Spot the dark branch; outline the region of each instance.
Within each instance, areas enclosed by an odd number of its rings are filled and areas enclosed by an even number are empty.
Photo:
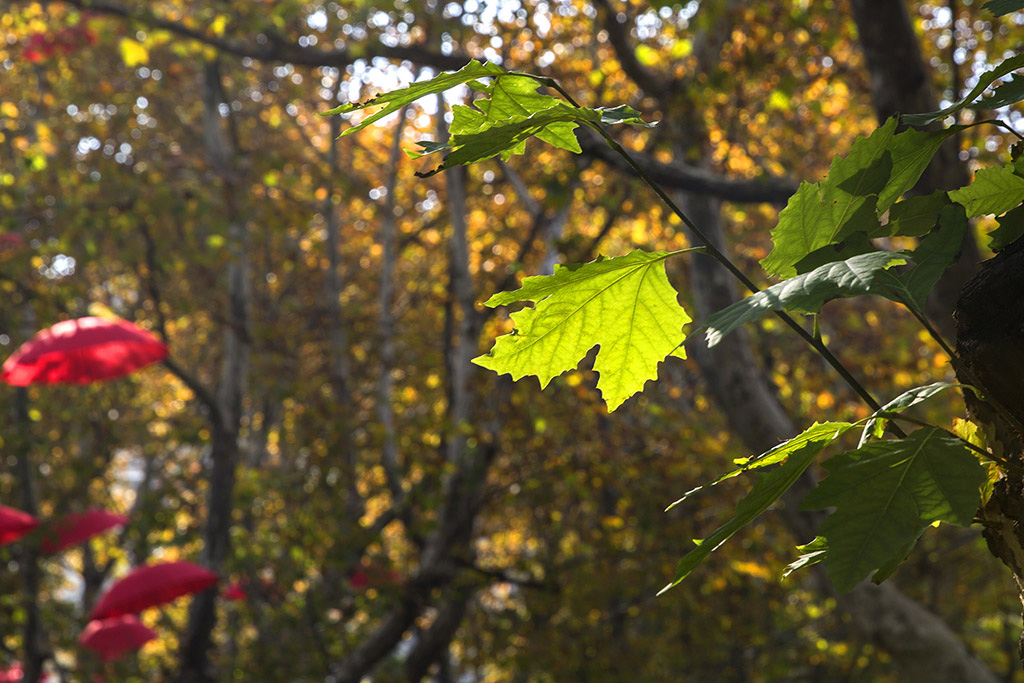
[[[797,184],[787,179],[769,176],[763,179],[734,180],[704,169],[677,162],[662,163],[642,153],[630,152],[633,157],[646,174],[663,187],[698,194],[709,194],[723,201],[756,203],[763,202],[784,205],[797,189]],[[579,136],[583,152],[621,171],[633,174],[627,163],[606,144],[595,136],[584,134]]]

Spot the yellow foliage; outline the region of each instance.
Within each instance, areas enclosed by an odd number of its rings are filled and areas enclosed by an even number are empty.
[[[149,56],[147,48],[141,43],[129,38],[122,38],[119,44],[119,49],[122,59],[127,67],[133,68],[148,63]]]

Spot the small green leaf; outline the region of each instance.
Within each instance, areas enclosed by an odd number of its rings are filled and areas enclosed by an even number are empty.
[[[736,462],[740,466],[710,482],[692,489],[667,507],[666,511],[670,510],[694,495],[748,471],[773,465],[786,460],[792,453],[807,447],[816,447],[819,453],[833,441],[854,426],[850,422],[832,422],[816,423],[800,434],[778,445],[758,456]]]
[[[997,218],[999,226],[989,233],[990,242],[989,247],[994,252],[1000,251],[1024,235],[1024,205],[1015,208]]]
[[[974,217],[993,214],[1001,214],[1024,202],[1024,178],[1015,173],[1013,165],[980,168],[970,184],[960,189],[949,192],[950,199],[964,206],[968,217]]]
[[[593,367],[600,375],[598,386],[611,411],[657,376],[657,365],[676,349],[685,337],[681,328],[691,319],[677,301],[678,294],[666,277],[664,260],[673,254],[664,252],[649,253],[638,250],[624,256],[571,266],[557,266],[553,275],[525,278],[519,290],[495,294],[485,304],[491,307],[523,301],[536,301],[536,306],[511,314],[516,326],[515,333],[499,337],[489,354],[477,358],[472,362],[500,373],[510,373],[515,381],[528,374],[537,376],[543,389],[555,376],[575,367],[596,344],[601,347]]]
[[[968,228],[968,223],[962,206],[948,204],[939,212],[939,227],[920,241],[919,246],[908,254],[916,266],[900,272],[890,271],[879,276],[880,289],[875,292],[905,305],[916,312],[923,314],[927,297],[946,269],[953,264],[962,247],[963,240]]]
[[[967,126],[953,126],[948,128],[934,131],[924,131],[908,129],[894,135],[888,147],[893,161],[893,168],[889,182],[879,195],[878,208],[880,212],[887,210],[906,192],[914,187],[944,141],[958,131],[963,130]]]
[[[828,546],[823,561],[834,584],[840,592],[846,592],[873,571],[887,568],[907,555],[909,548],[927,526],[937,521],[969,526],[980,499],[980,489],[986,478],[985,469],[961,440],[938,428],[926,428],[915,431],[905,439],[875,442],[827,460],[823,467],[830,473],[808,496],[802,505],[804,509],[836,508],[821,525],[819,532]]]
[[[920,114],[903,115],[902,120],[910,125],[923,127],[951,115],[973,103],[995,80],[1020,68],[1024,67],[1024,54],[1020,54],[1004,61],[991,70],[981,75],[976,86],[966,97],[950,106],[938,111]],[[1019,4],[1013,0],[991,0],[986,7],[998,4],[1005,7]],[[1013,11],[1016,7],[1005,11]]]
[[[995,88],[993,94],[978,101],[973,107],[977,109],[997,109],[1024,100],[1024,78],[1011,78]]]
[[[347,113],[378,105],[384,105],[381,110],[364,119],[354,126],[342,132],[343,136],[356,132],[397,111],[418,99],[428,95],[441,93],[449,89],[469,82],[479,78],[499,76],[508,72],[498,66],[487,62],[481,63],[472,59],[466,66],[456,72],[444,72],[431,79],[414,83],[405,88],[380,94],[364,102],[345,104],[322,113],[321,116]]]
[[[882,251],[859,255],[845,260],[824,265],[808,273],[788,279],[737,302],[709,317],[702,330],[706,330],[706,337],[709,348],[717,345],[722,338],[743,324],[757,320],[767,312],[775,310],[791,310],[806,313],[816,313],[824,303],[833,298],[856,296],[866,294],[885,294],[885,290],[880,290],[877,283],[879,274],[894,266],[908,263],[908,258],[902,253]]]
[[[1024,9],[1024,0],[990,0],[981,6],[993,13],[996,17],[1003,16],[1012,12]]]
[[[819,563],[824,559],[828,549],[826,539],[819,536],[807,544],[797,546],[797,550],[803,553],[793,562],[788,565],[784,570],[782,576],[784,579],[797,570]]]
[[[709,536],[679,561],[673,580],[660,591],[659,595],[683,581],[699,564],[737,532],[759,516],[790,488],[809,466],[821,450],[816,442],[812,442],[790,454],[784,463],[766,473],[760,475],[748,494],[737,506],[733,517]]]
[[[938,221],[939,213],[950,202],[944,191],[936,191],[931,194],[912,197],[896,203],[889,209],[889,222],[886,227],[886,236],[896,236],[919,237],[927,234],[935,227]]]
[[[826,245],[810,253],[794,265],[797,274],[804,274],[812,271],[821,266],[838,261],[843,261],[858,255],[872,252],[877,250],[868,235],[862,232],[855,232],[838,243]]]
[[[897,413],[919,404],[948,389],[968,388],[968,385],[945,382],[936,382],[931,384],[913,388],[901,394],[884,405],[870,417],[866,423],[860,440],[859,447],[864,446],[871,437],[880,438],[884,435],[885,427],[889,420],[883,414]]]

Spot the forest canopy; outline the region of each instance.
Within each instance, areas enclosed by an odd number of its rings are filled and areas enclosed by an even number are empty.
[[[0,346],[21,374],[5,371],[0,488],[0,680],[124,681],[331,680],[1020,680],[1020,602],[980,502],[1012,495],[1014,414],[985,435],[986,397],[1003,388],[998,374],[968,367],[990,391],[961,390],[952,309],[983,258],[1014,259],[1024,187],[1013,144],[1021,127],[1020,26],[1016,2],[688,2],[547,1],[241,2],[58,0],[8,3],[0,24],[0,289]],[[841,574],[822,554],[823,497],[843,462],[815,465],[817,434],[850,449],[901,427],[863,400],[865,392],[935,428],[903,437],[967,453],[949,480],[929,479],[952,506],[897,561]],[[900,135],[932,153],[909,181],[858,194],[842,165],[872,143]],[[567,353],[551,340],[530,346],[528,373],[506,359],[553,308],[583,305],[557,287],[597,281],[583,342]],[[774,454],[791,492],[714,553],[720,531],[755,480],[740,475],[760,453]],[[847,232],[837,216],[829,240],[785,243],[807,206],[839,199],[891,232]],[[836,300],[815,272],[868,261],[906,295]],[[808,346],[779,318],[761,314],[781,300],[797,312]],[[936,245],[954,267],[913,282]],[[915,162],[894,152],[872,161],[890,179]],[[714,255],[719,252],[761,292],[747,298]],[[646,355],[617,335],[625,321],[644,333]],[[498,149],[486,133],[503,120],[520,126]],[[599,293],[632,286],[645,310]],[[960,342],[978,327],[959,314]],[[845,382],[823,349],[856,378]],[[815,424],[784,452],[773,448]],[[797,294],[776,283],[802,277]],[[510,315],[506,304],[537,302]]]

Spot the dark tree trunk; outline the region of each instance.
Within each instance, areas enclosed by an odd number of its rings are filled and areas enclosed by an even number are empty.
[[[971,418],[982,425],[992,451],[1008,464],[989,498],[979,512],[985,538],[991,552],[1012,570],[1019,592],[1024,601],[1024,451],[1020,426],[1024,421],[1024,299],[1024,245],[1017,242],[984,264],[980,272],[965,286],[956,308],[957,340],[957,375],[962,382],[978,386],[988,400],[978,400],[971,391],[965,392],[965,400]],[[1024,662],[1024,634],[1019,643],[1019,655]]]

